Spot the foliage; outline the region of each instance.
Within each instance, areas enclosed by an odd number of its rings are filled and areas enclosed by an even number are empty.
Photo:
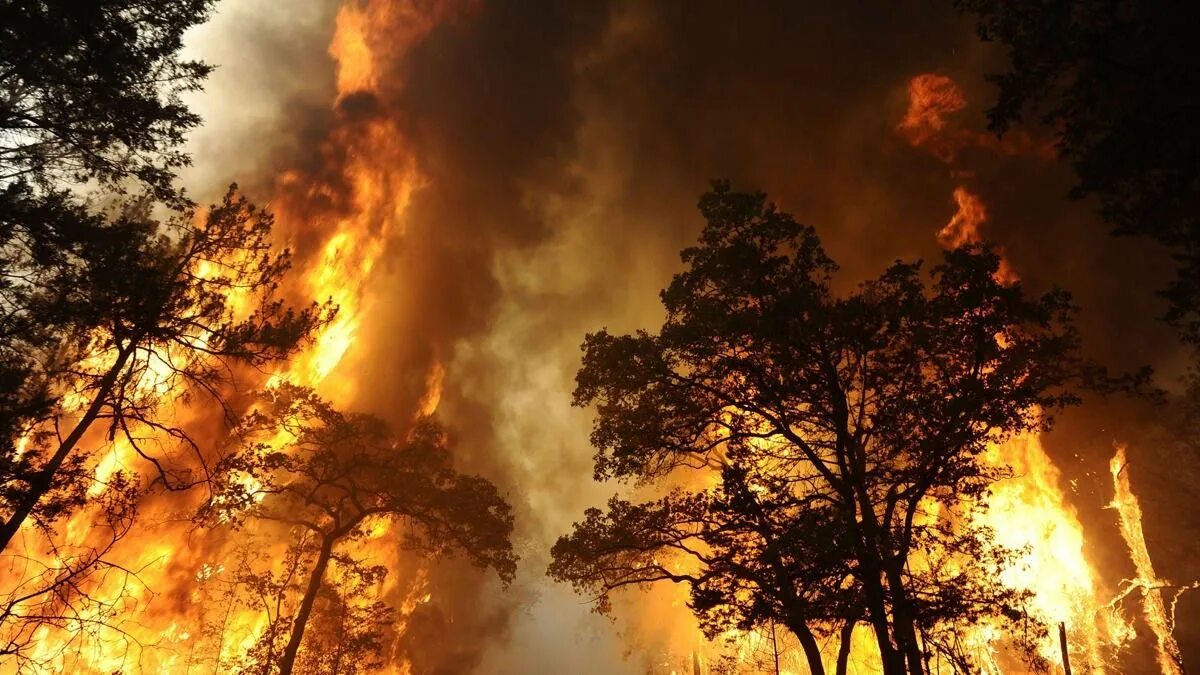
[[[874,628],[887,672],[923,672],[919,632],[1021,615],[1022,595],[1001,586],[989,572],[1013,553],[993,545],[988,530],[972,527],[972,509],[986,508],[988,486],[1007,473],[979,459],[988,444],[1051,425],[1052,411],[1078,401],[1070,387],[1089,370],[1079,356],[1069,296],[1059,289],[1031,299],[1020,285],[1004,285],[995,278],[1000,261],[986,246],[951,250],[924,283],[920,264],[899,262],[844,296],[831,291],[835,268],[813,231],[767,204],[762,194],[741,194],[720,183],[699,202],[706,224],[698,245],[681,253],[685,268],[661,294],[667,317],[659,333],[609,334],[606,330],[586,336],[574,403],[595,408],[596,478],[675,486],[661,499],[637,504],[615,497],[605,510],[594,509],[554,546],[550,574],[594,596],[603,611],[611,590],[665,579],[690,586],[692,607],[709,633],[731,626],[747,630],[777,622],[796,634],[814,672],[823,672],[815,636],[863,621]]]
[[[151,226],[139,217],[113,221],[70,189],[91,180],[111,192],[141,186],[166,205],[181,209],[188,201],[171,189],[172,172],[188,161],[178,146],[200,119],[183,106],[179,95],[198,88],[211,67],[179,58],[184,31],[207,18],[212,0],[105,0],[86,2],[17,0],[0,6],[0,391],[0,450],[10,462],[11,445],[31,423],[47,416],[63,394],[48,376],[71,369],[91,331],[97,329],[95,312],[73,313],[90,305],[80,291],[91,266],[106,265],[110,274],[122,275],[128,258],[144,253]]]
[[[0,7],[0,188],[19,180],[45,187],[62,181],[77,182],[96,179],[113,186],[130,177],[152,187],[159,199],[176,200],[171,188],[172,172],[187,163],[187,156],[178,149],[187,131],[199,124],[199,117],[184,106],[179,95],[197,90],[211,69],[207,64],[179,59],[184,32],[207,19],[214,0],[13,0]]]
[[[991,127],[1002,134],[1034,110],[1056,134],[1059,154],[1073,164],[1078,178],[1073,195],[1098,197],[1101,215],[1117,234],[1146,236],[1168,246],[1179,263],[1177,274],[1164,293],[1170,305],[1166,317],[1191,343],[1200,343],[1200,134],[1193,119],[1200,106],[1200,71],[1194,67],[1193,27],[1200,21],[1200,8],[1193,3],[1061,0],[956,0],[961,9],[978,14],[980,37],[1006,45],[1011,68],[990,78],[999,86],[999,98],[990,112]]]
[[[255,667],[287,674],[296,666],[336,658],[349,673],[343,648],[368,657],[381,638],[373,627],[385,622],[390,609],[380,604],[358,602],[367,587],[381,579],[386,569],[368,565],[347,552],[347,543],[369,539],[373,527],[388,521],[388,544],[432,558],[460,552],[479,567],[491,567],[506,584],[514,577],[516,561],[510,541],[513,524],[510,508],[488,480],[455,472],[442,431],[432,420],[421,420],[404,439],[396,438],[382,421],[369,415],[340,413],[309,390],[286,384],[264,392],[258,406],[239,423],[235,436],[242,444],[216,467],[213,495],[197,515],[202,523],[224,523],[236,528],[251,520],[266,520],[293,528],[304,536],[292,553],[299,568],[276,593],[290,601],[279,604]],[[313,611],[322,596],[326,601],[316,624],[325,627],[303,652],[299,650]],[[340,571],[337,587],[331,587],[326,570],[331,561]],[[318,646],[331,641],[338,648],[328,652]],[[291,626],[282,627],[285,614]]]
[[[27,437],[23,453],[6,452],[6,478],[1,494],[7,516],[0,535],[5,546],[27,516],[45,526],[75,506],[88,485],[86,471],[64,471],[63,466],[85,460],[74,451],[93,424],[103,419],[112,435],[120,434],[137,454],[149,462],[164,487],[178,490],[206,477],[206,461],[190,435],[160,418],[161,406],[176,402],[163,394],[209,393],[219,400],[239,364],[258,367],[287,356],[329,312],[325,307],[295,311],[275,295],[290,262],[288,253],[272,251],[270,214],[260,211],[230,188],[222,203],[203,212],[191,211],[157,224],[142,209],[127,208],[102,227],[90,228],[78,247],[51,246],[61,275],[72,279],[69,293],[56,295],[49,303],[56,311],[89,328],[54,346],[53,353],[33,353],[45,367],[42,381],[84,403],[72,407],[61,400]],[[192,459],[175,458],[173,444],[182,447]],[[103,237],[111,230],[129,236]]]

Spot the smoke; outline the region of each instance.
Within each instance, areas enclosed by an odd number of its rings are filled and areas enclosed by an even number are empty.
[[[430,571],[431,600],[412,617],[400,646],[419,673],[645,672],[656,649],[696,643],[677,593],[658,593],[652,610],[629,604],[614,623],[590,615],[584,600],[543,579],[548,547],[584,510],[617,489],[591,482],[588,412],[569,406],[580,341],[588,330],[652,328],[661,320],[656,297],[701,226],[694,202],[712,178],[730,178],[738,188],[761,189],[821,235],[849,286],[896,258],[937,256],[937,232],[956,214],[955,189],[965,184],[988,208],[984,236],[1001,243],[1024,281],[1036,289],[1059,283],[1076,293],[1089,354],[1122,369],[1148,363],[1171,375],[1185,362],[1168,331],[1159,324],[1152,292],[1170,275],[1161,252],[1142,242],[1110,239],[1087,204],[1068,201],[1069,170],[1041,153],[985,141],[955,144],[953,162],[915,147],[896,129],[909,107],[909,81],[919,73],[936,72],[958,84],[963,99],[946,112],[956,129],[985,139],[983,111],[994,93],[982,78],[999,56],[977,43],[970,20],[954,13],[950,2],[742,5],[714,2],[546,2],[486,0],[470,3],[402,2],[372,34],[410,36],[419,17],[436,19],[376,76],[382,84],[370,97],[347,98],[334,106],[337,74],[328,53],[338,3],[328,0],[281,3],[226,1],[192,42],[195,52],[220,66],[206,94],[193,102],[208,124],[191,140],[197,166],[185,176],[196,194],[207,194],[233,178],[265,202],[316,179],[329,186],[349,158],[330,153],[330,137],[358,116],[382,117],[400,133],[421,179],[405,211],[402,235],[391,236],[370,281],[368,310],[339,377],[356,383],[346,404],[402,422],[420,407],[441,368],[439,415],[451,429],[460,468],[485,475],[500,485],[517,510],[523,573],[507,594],[481,573],[451,560]],[[1049,439],[1046,445],[1070,477],[1102,472],[1112,438],[1129,433],[1088,410],[1068,420],[1072,441]],[[344,203],[303,199],[312,239]],[[1112,526],[1101,496],[1082,499],[1085,521],[1094,530]]]

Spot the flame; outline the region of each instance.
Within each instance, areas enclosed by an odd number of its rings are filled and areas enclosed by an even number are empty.
[[[925,73],[912,77],[907,85],[908,106],[895,131],[913,146],[925,150],[944,163],[951,164],[965,148],[981,148],[1004,156],[1027,156],[1051,161],[1058,155],[1051,141],[1036,138],[1023,129],[1011,130],[999,137],[992,133],[965,128],[955,119],[968,105],[966,96],[958,83],[948,76],[932,73]]]
[[[928,73],[913,77],[908,84],[909,105],[906,112],[896,130],[913,145],[926,148],[946,163],[953,159],[959,147],[942,136],[942,132],[946,129],[949,116],[965,108],[967,103],[962,91],[952,79],[943,75]]]
[[[233,605],[231,593],[237,550],[249,541],[265,553],[254,561],[268,571],[279,571],[286,557],[288,533],[251,525],[244,534],[190,533],[185,518],[194,498],[168,495],[146,499],[139,505],[141,529],[131,533],[106,557],[133,575],[104,574],[88,592],[100,602],[61,627],[38,627],[34,659],[43,671],[107,673],[130,670],[164,672],[224,672],[244,656],[270,623],[258,606]],[[404,236],[408,208],[423,180],[401,130],[388,114],[339,121],[324,142],[325,173],[282,172],[271,204],[280,241],[307,241],[296,262],[296,282],[290,291],[297,300],[329,301],[338,307],[336,318],[317,332],[311,344],[260,382],[266,387],[285,381],[313,387],[334,401],[348,401],[354,394],[356,342],[373,305],[372,284],[388,244]],[[329,52],[336,68],[335,110],[351,97],[373,97],[382,102],[403,84],[390,75],[397,62],[435,26],[460,9],[455,3],[375,0],[347,0],[338,12]],[[384,524],[374,524],[369,537],[353,545],[364,556],[393,570],[365,602],[384,597],[398,598],[395,630],[402,631],[409,613],[431,599],[423,564],[402,556]],[[34,532],[24,531],[15,544],[28,554],[7,562],[0,576],[6,588],[63,564],[87,542],[98,541],[102,508],[89,504],[64,523],[57,538],[74,546],[47,549]],[[139,459],[127,440],[108,441],[92,470],[97,480],[91,497],[100,498],[110,480],[137,468]],[[169,400],[183,395],[164,364],[151,361],[137,383],[138,392]],[[444,369],[436,361],[430,368],[418,413],[427,415],[437,409]],[[180,397],[172,413],[175,425],[201,421],[211,412]],[[68,410],[84,407],[86,399],[81,394],[67,399]],[[390,672],[406,672],[407,666],[393,654]],[[339,572],[331,569],[329,582],[339,584]],[[236,307],[250,298],[229,297]],[[105,354],[97,354],[95,364],[105,364]]]
[[[992,530],[996,544],[1023,553],[1007,569],[997,570],[1001,581],[1013,588],[1033,592],[1028,613],[1049,629],[1065,623],[1072,638],[1070,648],[1076,668],[1082,665],[1102,674],[1108,657],[1132,638],[1132,627],[1103,599],[1098,574],[1087,559],[1083,526],[1062,489],[1061,473],[1054,465],[1036,434],[1026,433],[990,447],[982,459],[994,468],[1011,468],[1013,476],[992,486],[987,509],[977,514],[976,523]],[[980,226],[987,220],[987,208],[981,199],[962,185],[952,193],[958,210],[937,234],[938,243],[947,249],[981,242]],[[1038,655],[1050,663],[1063,666],[1061,651],[1054,631],[1050,630],[1037,647]],[[997,282],[1010,285],[1019,282],[1019,276],[999,247],[1000,265],[995,274]],[[969,638],[984,651],[992,652],[996,636],[987,630]]]
[[[986,207],[981,199],[964,186],[957,186],[952,195],[957,208],[949,221],[937,234],[938,243],[946,248],[951,249],[970,244],[976,244],[984,241],[980,231],[981,225],[986,221],[988,216]],[[1003,248],[997,248],[1000,258],[1000,266],[997,272],[997,279],[1003,284],[1012,284],[1019,281],[1019,276],[1004,254]]]
[[[997,544],[1023,552],[1011,566],[998,572],[1001,581],[1014,588],[1033,592],[1028,612],[1050,631],[1037,647],[1038,654],[1052,664],[1063,665],[1055,629],[1059,623],[1065,623],[1072,639],[1070,644],[1073,666],[1103,673],[1108,654],[1120,648],[1132,637],[1132,628],[1105,600],[1098,573],[1087,559],[1085,533],[1076,513],[1063,492],[1061,474],[1046,453],[1037,434],[1024,434],[1001,444],[991,446],[984,459],[994,467],[1011,467],[1013,476],[996,484],[988,500],[989,508],[980,515],[978,522],[992,529]]]
[[[424,180],[399,126],[384,114],[339,125],[327,138],[327,167],[338,175],[329,178],[292,171],[279,175],[274,203],[281,239],[317,241],[298,266],[297,298],[336,303],[338,317],[318,332],[311,346],[264,379],[266,385],[287,381],[319,388],[324,396],[347,401],[354,393],[356,344],[375,301],[370,288],[389,244],[404,236],[407,210]],[[178,516],[189,504],[158,497],[139,506],[154,525],[128,537],[113,557],[124,569],[136,571],[135,582],[118,572],[101,576],[90,591],[100,602],[65,628],[38,627],[36,657],[52,671],[111,673],[136,668],[156,672],[204,671],[191,657],[194,651],[215,643],[213,671],[221,672],[246,653],[267,627],[269,618],[256,608],[211,602],[231,585],[235,548],[227,541],[196,541]],[[1083,526],[1062,489],[1062,477],[1035,435],[1025,435],[989,448],[986,460],[996,466],[1013,466],[1015,476],[996,485],[980,523],[994,529],[999,544],[1026,551],[1012,567],[996,571],[1005,583],[1034,592],[1030,613],[1049,627],[1065,621],[1072,636],[1071,652],[1078,665],[1101,673],[1109,654],[1132,638],[1132,628],[1103,597],[1101,577],[1088,561]],[[336,65],[335,109],[353,97],[382,98],[402,85],[393,67],[437,25],[463,10],[463,3],[373,0],[347,0],[339,10],[329,52]],[[955,127],[956,116],[968,106],[961,88],[949,77],[926,73],[909,81],[909,106],[896,132],[948,164],[968,145],[1007,154],[1053,155],[1052,148],[1018,132],[1003,139]],[[1172,632],[1174,604],[1165,602],[1143,538],[1140,508],[1124,471],[1124,448],[1113,459],[1114,502],[1138,574],[1128,587],[1141,589],[1147,622],[1158,639],[1159,664],[1164,673],[1181,673]],[[375,593],[399,598],[396,631],[402,631],[413,611],[433,598],[424,566],[400,558],[388,544],[389,524],[378,521],[354,548],[395,569]],[[0,580],[26,579],[45,567],[61,566],[78,547],[99,540],[100,505],[91,504],[63,523],[60,538],[77,547],[43,550],[28,531],[17,544],[30,555],[6,562]],[[983,201],[964,185],[953,190],[956,211],[937,235],[943,247],[979,242],[988,213]],[[94,467],[96,500],[104,495],[104,486],[137,465],[136,451],[126,440],[110,442]],[[250,532],[259,562],[280,565],[288,547],[284,532],[259,530]],[[180,396],[161,365],[152,361],[137,383],[139,391],[166,399]],[[436,360],[429,370],[417,413],[432,414],[439,404],[446,369]],[[870,672],[879,660],[868,627],[853,631],[855,672]],[[992,660],[994,673],[1003,670],[999,630],[983,626],[966,638]],[[745,659],[782,635],[731,632],[725,636]],[[676,588],[666,611],[645,615],[646,623],[681,624],[688,613]],[[105,607],[130,618],[77,644],[79,627],[106,620]],[[687,631],[688,664],[678,672],[702,671],[711,660],[700,655],[694,631]],[[181,401],[175,410],[177,424],[201,420],[205,414]],[[1049,635],[1038,652],[1051,663],[1061,663],[1056,641]],[[796,654],[782,659],[780,672],[804,672]],[[1007,284],[1019,279],[1006,259],[997,275]],[[201,627],[216,620],[217,638],[206,644]],[[392,672],[407,672],[407,666],[393,655]],[[67,409],[82,407],[83,397],[68,397]],[[314,208],[320,201],[337,205],[331,209]],[[17,442],[19,453],[29,444],[25,436]]]
[[[1158,577],[1151,561],[1142,526],[1142,513],[1139,501],[1133,492],[1129,475],[1125,446],[1117,444],[1115,453],[1110,462],[1110,470],[1113,480],[1114,496],[1109,506],[1117,512],[1120,532],[1127,546],[1137,574],[1135,579],[1126,581],[1126,590],[1120,598],[1135,590],[1141,590],[1143,617],[1155,637],[1157,662],[1163,675],[1184,675],[1182,652],[1173,634],[1175,623],[1175,604],[1181,592],[1197,587],[1200,582],[1178,588],[1169,604],[1163,599],[1163,589],[1172,587],[1171,583]]]

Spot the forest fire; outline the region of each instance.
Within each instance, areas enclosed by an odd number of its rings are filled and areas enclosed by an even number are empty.
[[[61,51],[9,39],[0,57],[0,321],[0,673],[393,673],[546,672],[679,674],[1181,673],[1193,647],[1175,625],[1193,584],[1155,549],[1153,505],[1140,503],[1125,449],[1180,432],[1103,426],[1115,449],[1084,447],[1083,469],[1057,464],[1059,415],[1095,430],[1090,395],[1123,396],[1132,417],[1163,400],[1185,412],[1198,387],[1111,372],[1082,345],[1099,333],[1102,356],[1138,366],[1151,359],[1120,351],[1056,284],[1063,268],[1095,298],[1094,271],[1064,267],[1038,233],[1009,225],[1015,214],[1086,220],[1063,206],[1018,208],[1042,176],[1089,170],[1058,108],[1045,113],[1048,127],[1020,124],[1019,78],[995,79],[1004,92],[984,131],[975,82],[931,71],[924,55],[885,68],[773,69],[796,23],[748,10],[747,23],[638,6],[529,8],[488,0],[315,0],[327,89],[275,63],[263,67],[285,113],[261,134],[279,147],[234,149],[252,169],[210,206],[199,206],[176,184],[191,159],[180,147],[202,121],[184,105],[212,69],[180,58],[185,33],[225,2],[198,0],[160,17],[108,0],[109,10],[74,17],[56,34],[59,7],[14,9],[20,34],[54,34]],[[83,142],[68,133],[77,119],[18,127],[69,98],[99,121]],[[715,182],[677,232],[678,196],[696,191],[692,165],[737,177]],[[813,81],[816,100],[862,111],[832,121],[778,86]],[[990,7],[960,6],[980,15],[979,35],[1029,48]],[[1191,350],[1187,285],[1175,283],[1167,323]],[[261,8],[267,40],[246,50],[284,48],[291,21]],[[1100,506],[1074,489],[1101,462],[1108,466]],[[801,136],[812,152],[795,166],[765,150]],[[95,88],[98,81],[117,95],[67,97],[54,87]],[[322,96],[292,105],[286,86]],[[222,151],[201,147],[197,163],[216,164]],[[41,81],[57,60],[71,76]]]
[[[192,540],[187,524],[171,524],[188,505],[153,497],[138,507],[147,519],[161,522],[141,536],[122,530],[119,545],[113,544],[111,568],[79,591],[91,597],[90,610],[66,620],[61,626],[43,625],[28,639],[37,645],[23,666],[52,671],[117,672],[133,663],[161,672],[200,667],[221,673],[243,658],[275,618],[251,606],[238,607],[229,575],[248,560],[237,535],[213,533],[208,542],[185,551],[167,542]],[[372,272],[389,241],[402,234],[406,207],[420,179],[399,132],[385,115],[345,122],[326,141],[331,170],[341,172],[332,184],[320,177],[287,172],[279,180],[277,235],[284,241],[304,233],[318,232],[322,240],[302,263],[295,295],[336,306],[336,316],[316,330],[309,344],[259,383],[269,389],[285,382],[315,388],[341,399],[353,393],[353,377],[338,368],[352,348],[364,312],[369,309]],[[368,7],[350,3],[340,11],[330,52],[338,64],[338,106],[348,97],[368,95],[380,84],[374,73],[381,58],[402,56],[404,45],[367,34],[373,22],[386,21],[395,4],[379,1]],[[138,452],[129,436],[119,436],[96,466],[89,496],[98,503],[73,515],[62,531],[62,541],[85,550],[97,524],[110,516],[106,495],[114,490],[113,478],[136,463]],[[170,415],[176,426],[212,414],[193,405],[184,382],[175,377],[164,358],[152,354],[133,386],[143,395],[178,401]],[[370,590],[370,597],[400,596],[400,616],[428,598],[419,564]],[[72,567],[57,545],[7,570],[9,580],[35,588],[45,575]],[[292,549],[281,531],[249,534],[249,541],[264,540],[276,568],[259,574],[283,573]],[[370,558],[402,568],[390,546],[371,552]],[[254,299],[234,285],[227,299],[233,306],[245,306]],[[360,548],[387,535],[388,523],[380,521]],[[313,221],[314,206],[332,201],[336,206],[318,222]],[[64,407],[82,410],[89,400],[83,395],[63,400]],[[266,447],[283,447],[288,435],[281,429]],[[227,264],[225,260],[202,261],[197,273]],[[429,391],[423,415],[436,409],[436,391]],[[171,437],[155,438],[152,430],[142,443],[171,443]],[[422,18],[417,7],[407,9],[410,18]],[[103,368],[106,355],[100,353],[94,361]],[[423,31],[417,29],[409,38],[418,41]],[[216,598],[223,605],[215,610],[210,603]],[[332,584],[352,582],[334,577]],[[25,546],[37,551],[37,540]],[[431,19],[416,23],[429,27]]]

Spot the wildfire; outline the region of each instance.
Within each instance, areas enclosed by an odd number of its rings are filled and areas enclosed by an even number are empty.
[[[67,630],[38,627],[35,661],[55,671],[111,673],[134,667],[139,670],[222,672],[245,655],[271,621],[271,610],[234,603],[233,576],[239,564],[239,536],[270,553],[258,561],[275,561],[269,573],[281,572],[290,537],[280,531],[250,531],[226,540],[219,532],[199,542],[180,517],[191,505],[160,497],[138,504],[141,519],[152,524],[130,533],[106,556],[119,567],[100,577],[88,592],[99,601],[90,612],[77,616]],[[339,122],[325,141],[326,176],[294,172],[282,173],[271,209],[277,213],[276,232],[283,241],[319,240],[313,252],[298,259],[294,297],[337,305],[336,318],[318,331],[310,345],[258,384],[268,387],[284,381],[320,389],[323,395],[344,402],[354,394],[353,349],[373,300],[370,290],[378,262],[391,241],[403,236],[407,209],[422,180],[402,132],[387,114]],[[403,84],[381,77],[455,7],[452,3],[347,2],[339,11],[329,52],[337,67],[335,109],[351,97],[375,97]],[[370,557],[394,570],[369,596],[398,598],[395,629],[402,631],[407,615],[430,598],[422,564],[403,558],[392,542],[381,539],[386,530],[377,526],[360,546],[372,547]],[[11,562],[0,574],[5,580],[30,578],[70,563],[69,555],[94,537],[103,508],[83,508],[62,527],[61,540],[77,543]],[[177,425],[212,414],[181,398],[184,392],[152,363],[138,381],[139,391],[158,397],[179,399],[173,414]],[[137,456],[127,440],[115,440],[94,469],[96,481],[92,496],[98,500],[116,475],[137,466]],[[435,363],[417,414],[431,414],[437,407],[443,370]],[[391,669],[403,673],[404,664],[396,661]],[[336,567],[329,578],[339,583]],[[402,35],[390,28],[403,25]],[[181,625],[205,629],[182,630]]]
[[[906,112],[896,130],[913,145],[927,148],[942,160],[948,162],[952,160],[959,147],[943,134],[947,127],[949,116],[965,108],[967,103],[962,91],[952,79],[943,75],[929,73],[916,76],[909,82],[908,89],[909,104]]]
[[[1056,158],[1056,150],[1049,141],[1036,138],[1024,130],[1011,130],[1000,138],[989,132],[963,127],[957,117],[969,104],[961,87],[951,77],[933,73],[925,73],[913,77],[908,84],[908,108],[896,128],[897,133],[915,147],[922,148],[947,164],[954,162],[965,148],[980,148],[1008,156],[1029,156],[1047,160]]]
[[[1062,490],[1061,474],[1043,448],[1037,435],[1025,434],[989,448],[985,461],[997,468],[1009,467],[1014,475],[993,485],[988,508],[977,515],[977,524],[990,528],[998,545],[1023,553],[1008,568],[997,571],[1001,580],[1010,587],[1033,592],[1029,613],[1049,630],[1037,646],[1038,656],[1062,667],[1062,653],[1054,627],[1065,623],[1071,637],[1070,651],[1075,667],[1083,665],[1095,672],[1104,672],[1105,663],[1133,636],[1132,627],[1103,598],[1098,574],[1087,559],[1084,531],[1077,514]],[[947,248],[982,242],[980,229],[987,219],[987,208],[980,198],[961,185],[953,193],[957,209],[947,224],[937,233],[938,243]],[[995,643],[997,634],[985,628],[967,640],[991,658],[997,654]],[[1001,261],[995,277],[1002,283],[1013,284],[1020,279],[1000,248]],[[997,672],[1002,672],[1001,664],[992,658]]]
[[[73,619],[75,631],[38,626],[36,660],[60,672],[119,672],[132,666],[159,672],[221,672],[244,656],[279,613],[233,602],[233,575],[242,564],[261,563],[268,574],[283,574],[291,540],[282,531],[249,528],[245,545],[216,535],[204,538],[191,532],[181,516],[192,504],[159,496],[137,504],[149,526],[124,538],[109,557],[114,561],[87,591],[100,602]],[[300,261],[294,296],[337,305],[337,317],[319,330],[310,346],[256,384],[269,387],[285,381],[315,388],[334,400],[348,401],[355,394],[354,348],[375,300],[370,289],[388,245],[404,235],[407,211],[424,178],[397,122],[384,113],[340,121],[324,143],[328,177],[293,171],[279,175],[274,203],[281,239],[316,241]],[[995,572],[1005,584],[1032,592],[1030,614],[1047,629],[1066,624],[1074,666],[1102,674],[1107,663],[1133,636],[1132,626],[1106,597],[1100,575],[1088,559],[1084,528],[1062,488],[1062,477],[1036,435],[1025,435],[991,447],[984,459],[996,467],[1012,467],[1013,476],[996,484],[977,523],[992,530],[999,545],[1022,552],[1013,565]],[[458,2],[347,0],[338,13],[329,52],[336,65],[336,110],[355,97],[379,98],[404,85],[388,74],[437,24],[463,9]],[[1004,141],[956,126],[953,117],[968,106],[962,90],[950,77],[925,73],[908,83],[909,105],[896,133],[948,164],[968,145],[1009,154],[1053,155],[1049,147],[1017,132]],[[28,555],[12,559],[0,573],[0,580],[28,579],[70,566],[72,557],[122,524],[102,522],[103,502],[110,486],[135,467],[138,452],[129,439],[92,439],[109,446],[93,470],[92,503],[63,524],[60,539],[73,544],[35,551],[32,536],[21,540]],[[1140,590],[1145,618],[1157,641],[1158,664],[1164,675],[1183,675],[1179,648],[1173,637],[1175,600],[1162,597],[1169,583],[1156,576],[1141,528],[1142,513],[1125,468],[1125,449],[1119,446],[1111,464],[1115,495],[1112,504],[1138,574],[1118,599]],[[394,570],[368,596],[398,598],[395,630],[402,631],[413,611],[431,600],[426,569],[389,545],[389,524],[372,522],[367,538],[354,544]],[[947,249],[982,240],[989,210],[977,193],[960,184],[952,194],[955,212],[936,236]],[[135,386],[147,396],[176,399],[175,424],[204,426],[212,415],[186,400],[164,365],[150,362]],[[744,663],[770,650],[780,672],[802,673],[802,667],[780,655],[781,634],[730,633],[722,637],[736,646],[736,659]],[[998,629],[985,625],[963,638],[999,673],[1014,668]],[[436,361],[427,373],[415,415],[433,414],[439,405],[446,369]],[[852,632],[854,671],[868,672],[879,659],[866,625]],[[1035,648],[1048,663],[1063,665],[1057,635],[1051,629]],[[1003,257],[998,276],[1003,283],[1017,283],[1020,277]],[[696,674],[707,668],[705,659],[694,652],[689,665]],[[329,577],[336,583],[347,580],[336,567]],[[67,397],[68,406],[82,405],[82,397]],[[833,642],[827,664],[832,667],[837,644]],[[406,673],[406,665],[396,662],[392,670]]]

